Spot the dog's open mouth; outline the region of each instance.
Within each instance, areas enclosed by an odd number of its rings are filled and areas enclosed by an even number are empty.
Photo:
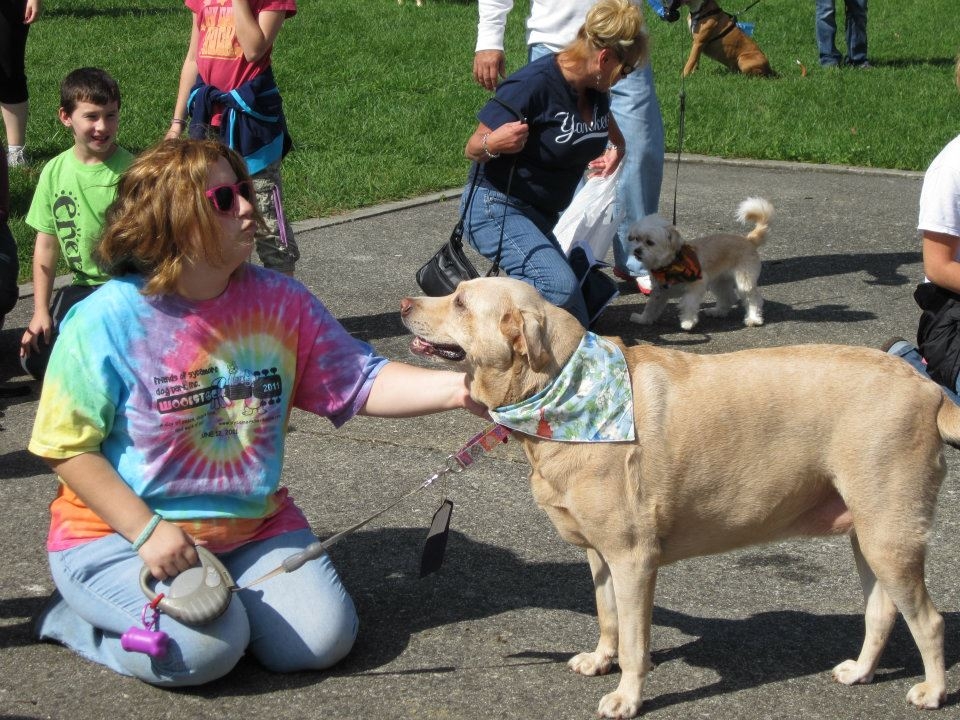
[[[419,336],[415,336],[410,345],[411,351],[415,354],[426,357],[434,357],[453,362],[458,362],[464,360],[466,355],[465,351],[460,347],[454,344],[433,344]]]

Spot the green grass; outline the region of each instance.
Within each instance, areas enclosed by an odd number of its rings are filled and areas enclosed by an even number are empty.
[[[321,216],[455,186],[464,181],[466,166],[462,151],[486,93],[473,82],[471,72],[477,17],[476,4],[467,0],[427,0],[423,8],[390,0],[301,0],[299,14],[285,24],[274,52],[275,67],[296,149],[284,160],[285,207],[293,220]],[[953,84],[953,60],[957,51],[954,0],[871,4],[868,30],[872,70],[821,70],[817,65],[812,3],[792,0],[763,0],[741,17],[756,24],[754,36],[781,77],[772,81],[735,76],[707,58],[683,84],[686,100],[684,153],[922,170],[945,143],[960,131],[957,115],[960,97]],[[71,138],[56,119],[59,80],[72,69],[84,65],[100,65],[118,78],[123,96],[120,143],[136,153],[159,139],[169,126],[179,71],[189,34],[190,15],[178,0],[46,0],[43,15],[30,32],[27,57],[31,96],[28,142],[34,165],[11,173],[12,229],[20,244],[23,279],[29,279],[33,233],[23,222],[42,163],[71,144]],[[652,56],[670,153],[676,152],[681,69],[691,44],[685,21],[667,25],[647,11],[653,46]],[[514,70],[525,61],[522,26],[529,0],[517,0],[508,28],[508,70]],[[725,10],[737,13],[750,3],[724,1]],[[808,69],[804,78],[797,59]]]

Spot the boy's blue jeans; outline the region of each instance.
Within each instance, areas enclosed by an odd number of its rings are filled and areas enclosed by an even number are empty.
[[[62,598],[48,606],[35,627],[39,638],[58,641],[90,660],[155,685],[171,687],[203,684],[227,674],[248,650],[269,670],[284,672],[327,668],[342,659],[351,649],[359,626],[354,604],[342,584],[327,554],[293,572],[281,574],[252,588],[234,594],[224,615],[203,626],[187,626],[161,613],[158,628],[171,637],[166,655],[156,659],[138,652],[128,652],[121,647],[120,636],[133,626],[142,628],[141,613],[147,601],[138,583],[143,562],[124,537],[114,534],[62,551],[49,553],[52,576]],[[286,558],[317,540],[309,530],[301,530],[254,542],[218,556],[240,588],[276,567]],[[157,593],[167,586],[158,582]]]

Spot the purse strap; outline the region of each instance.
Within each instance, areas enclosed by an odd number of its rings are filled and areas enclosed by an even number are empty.
[[[450,240],[462,247],[462,239],[465,221],[477,184],[481,167],[477,166],[472,174],[471,184],[467,199],[465,203],[459,219],[451,235]]]
[[[462,238],[466,217],[469,210],[482,169],[479,163],[475,163],[475,169],[473,173],[470,190],[461,215],[451,235],[450,240],[462,249]],[[499,275],[502,252],[507,205],[505,201],[497,252],[490,268],[485,276],[492,277]],[[509,171],[506,194],[508,197],[516,164],[515,158]]]
[[[497,244],[497,253],[493,260],[493,264],[487,272],[486,277],[494,277],[500,274],[500,259],[503,255],[503,231],[506,224],[508,201],[503,202],[503,217],[500,222],[500,240]],[[473,198],[473,192],[477,186],[477,179],[483,169],[480,163],[476,163],[477,168],[473,175],[473,183],[470,187],[470,193],[467,197],[467,201],[463,208],[463,213],[456,228],[460,231],[459,239],[463,238],[463,222],[467,215],[467,210],[470,206],[470,202]],[[491,100],[503,107],[521,122],[526,122],[527,118],[513,106],[494,95]],[[513,171],[517,169],[517,160],[515,156],[510,166],[510,172],[507,176],[507,191],[503,194],[510,198],[510,187],[513,183]]]
[[[510,195],[510,189],[516,165],[516,158],[511,165],[508,176],[508,180],[505,195],[507,199],[504,202],[504,208],[501,223],[501,227],[497,253],[494,260],[493,264],[488,272],[486,276],[489,277],[497,276],[499,273],[502,252],[506,213],[507,213],[508,199]]]

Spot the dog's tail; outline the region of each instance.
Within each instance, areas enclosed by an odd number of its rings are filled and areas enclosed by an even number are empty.
[[[771,203],[763,198],[751,197],[743,201],[738,208],[737,217],[738,221],[744,224],[754,223],[754,229],[745,236],[758,247],[764,243],[769,228],[769,224],[774,215],[774,209]]]
[[[937,415],[937,424],[942,440],[953,447],[960,449],[960,407],[944,394]]]

